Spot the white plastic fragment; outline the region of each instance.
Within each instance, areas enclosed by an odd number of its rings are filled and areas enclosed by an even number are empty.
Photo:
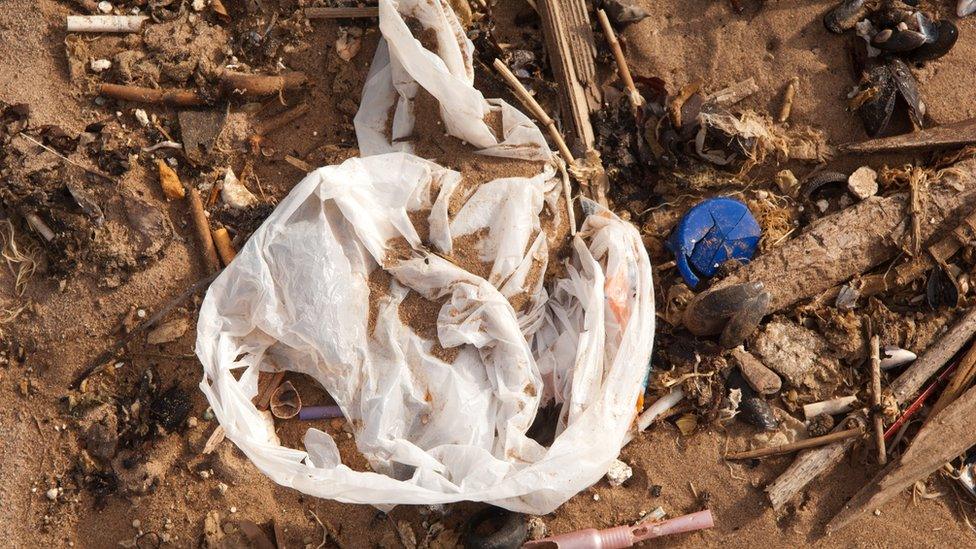
[[[554,158],[540,130],[522,113],[502,100],[486,100],[473,85],[473,47],[446,0],[379,0],[380,39],[355,121],[362,157],[316,170],[295,186],[210,287],[199,316],[196,350],[205,371],[201,387],[225,433],[269,478],[310,495],[352,503],[383,505],[482,501],[523,513],[546,514],[605,475],[628,435],[651,354],[655,317],[650,263],[638,230],[596,203],[583,201],[584,221],[573,239],[563,278],[527,285],[528,266],[549,256],[540,212],[564,212],[555,206],[562,192]],[[304,450],[281,447],[272,425],[253,405],[259,370],[274,367],[306,373],[323,386],[339,405],[372,472],[358,472],[342,464],[336,441],[327,433],[310,427],[304,435]],[[458,211],[443,215],[462,174],[410,154],[414,117],[414,99],[421,87],[437,99],[445,130],[483,154],[541,161],[538,173],[530,177],[501,178],[481,184]],[[482,260],[493,266],[485,279],[423,248],[410,213],[429,209],[430,243],[435,251],[449,251],[458,237],[479,232]],[[400,318],[398,306],[410,290],[440,303],[435,341],[422,337]],[[526,434],[542,404],[552,400],[563,404],[554,442],[546,448]],[[433,32],[438,52],[422,47],[397,9]],[[370,280],[378,268],[389,278],[387,293],[374,297],[371,321]],[[526,286],[531,306],[516,313],[505,296]],[[433,343],[459,351],[451,364],[430,353]],[[500,136],[484,120],[490,112],[501,114]],[[407,253],[390,254],[393,241],[406,243]]]
[[[633,471],[631,467],[624,462],[616,458],[611,464],[606,474],[606,477],[610,486],[616,487],[621,485],[633,476]]]
[[[112,65],[111,61],[104,59],[93,59],[90,63],[90,67],[93,72],[99,73],[109,69]]]
[[[640,415],[637,420],[636,431],[642,431],[648,428],[655,419],[669,410],[684,398],[684,392],[680,387],[676,387],[671,390],[669,394],[662,397],[646,408]]]
[[[227,205],[233,209],[242,209],[259,204],[259,199],[244,186],[235,175],[232,169],[228,167],[225,173],[221,194],[222,199]]]
[[[128,16],[118,15],[91,15],[87,16],[67,16],[67,32],[74,32],[122,33],[131,33],[140,31],[144,23],[150,17],[132,15]]]
[[[142,109],[134,109],[134,116],[141,126],[145,127],[149,125],[150,121],[148,115],[146,111]]]
[[[835,415],[842,414],[852,411],[857,400],[856,396],[845,396],[836,398],[829,400],[808,404],[803,406],[804,416],[808,421],[822,414]]]
[[[917,355],[912,352],[893,345],[886,345],[883,349],[883,355],[880,364],[880,369],[885,370],[894,369],[912,362],[917,359]]]

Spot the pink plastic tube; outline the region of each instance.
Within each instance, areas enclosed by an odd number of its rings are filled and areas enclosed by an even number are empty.
[[[631,547],[638,542],[659,537],[711,528],[714,526],[713,518],[710,510],[705,510],[664,521],[633,526],[620,526],[613,528],[600,530],[594,529],[586,529],[529,542],[523,545],[523,549],[537,548],[558,549],[621,549]]]

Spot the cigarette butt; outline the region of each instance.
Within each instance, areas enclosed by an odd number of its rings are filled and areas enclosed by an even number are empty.
[[[213,240],[222,263],[226,266],[236,257],[236,252],[234,248],[228,232],[226,228],[220,227],[212,231]]]
[[[157,164],[161,188],[167,200],[180,199],[185,198],[185,189],[174,170],[167,165],[163,160],[156,160]]]

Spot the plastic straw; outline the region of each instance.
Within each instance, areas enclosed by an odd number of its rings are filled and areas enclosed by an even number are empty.
[[[594,529],[585,529],[529,542],[523,545],[523,549],[535,548],[570,549],[622,549],[630,547],[639,542],[659,537],[711,528],[715,525],[710,509],[655,523],[648,523],[632,526],[620,526],[613,528],[600,530]]]

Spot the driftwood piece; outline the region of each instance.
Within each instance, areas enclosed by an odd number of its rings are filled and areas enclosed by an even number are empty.
[[[885,152],[900,152],[925,149],[935,149],[957,147],[976,143],[976,117],[951,124],[923,129],[907,134],[868,140],[863,142],[846,144],[839,147],[840,152],[864,154],[869,154]]]
[[[375,6],[370,7],[336,7],[332,8],[326,7],[311,7],[304,10],[305,16],[309,19],[332,19],[355,18],[365,18],[378,17],[379,13],[379,8]]]
[[[972,345],[960,360],[957,369],[935,403],[930,410],[928,414],[928,421],[930,421],[968,389],[976,376],[976,345]]]
[[[899,242],[904,242],[906,231],[910,231],[909,199],[908,192],[884,197],[871,197],[835,214],[817,220],[799,236],[759,257],[715,285],[715,289],[750,281],[762,281],[772,297],[769,310],[773,312],[815,296],[855,276],[894,258],[900,251]],[[956,226],[976,205],[976,160],[970,159],[957,164],[957,169],[930,184],[923,209],[923,219],[934,219],[936,223],[925,223],[920,227],[922,240],[929,241],[937,231]]]
[[[910,397],[919,391],[928,379],[950,360],[976,332],[976,307],[964,314],[946,334],[933,344],[904,372],[889,386],[898,405],[906,403]],[[768,498],[774,509],[779,510],[792,499],[811,481],[841,461],[849,448],[853,445],[853,441],[846,441],[801,453],[797,458],[777,479],[766,488]]]
[[[832,432],[822,436],[809,438],[787,444],[756,449],[747,451],[731,453],[725,456],[726,459],[738,460],[743,459],[754,459],[789,453],[811,448],[818,447],[860,437],[865,431],[861,428],[853,428],[845,430]]]
[[[284,73],[280,75],[263,75],[237,72],[233,71],[225,71],[220,74],[222,92],[226,95],[239,95],[245,97],[259,97],[276,94],[286,90],[296,89],[306,84],[306,77],[304,73],[295,71]]]
[[[149,17],[141,15],[88,15],[86,16],[67,16],[66,25],[67,32],[119,33],[132,33],[139,32]]]
[[[160,89],[107,83],[99,85],[98,93],[103,96],[126,101],[160,104],[175,106],[199,106],[206,105],[206,100],[193,90],[177,89]]]
[[[887,467],[870,483],[857,493],[831,521],[826,528],[828,534],[844,527],[866,510],[877,508],[904,489],[939,469],[942,465],[965,452],[969,448],[976,444],[976,430],[972,426],[972,418],[976,411],[976,387],[970,389],[922,428],[906,452],[896,461]]]
[[[885,440],[884,435],[884,418],[881,412],[882,396],[881,377],[880,362],[880,337],[876,334],[871,336],[870,345],[871,353],[870,357],[871,379],[871,388],[872,408],[871,412],[878,463],[882,465],[887,464],[887,457]]]
[[[569,124],[568,132],[572,146],[580,153],[593,148],[594,134],[589,117],[589,108],[585,91],[578,76],[576,66],[580,61],[575,61],[573,56],[581,53],[574,50],[570,14],[576,9],[572,5],[576,3],[582,4],[583,0],[539,0],[538,5],[544,36],[551,65],[560,94],[561,109],[565,120]]]
[[[584,91],[590,113],[595,112],[602,107],[602,93],[598,80],[595,59],[597,53],[594,34],[591,27],[586,0],[560,0],[567,29],[569,33],[569,49],[578,80]]]

